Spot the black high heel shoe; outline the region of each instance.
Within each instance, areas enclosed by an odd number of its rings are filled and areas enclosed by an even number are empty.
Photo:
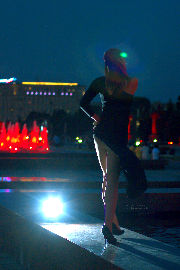
[[[112,231],[113,235],[120,235],[124,234],[124,230],[119,229],[121,228],[117,228],[117,226],[113,223],[112,224]]]
[[[115,245],[117,242],[117,240],[113,235],[109,229],[106,225],[103,225],[102,230],[103,235],[105,240],[105,244],[106,246],[107,242],[110,244],[111,244]]]

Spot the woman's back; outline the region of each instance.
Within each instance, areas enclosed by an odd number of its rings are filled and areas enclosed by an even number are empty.
[[[133,97],[125,92],[120,90],[119,92],[115,91],[110,95],[106,85],[106,80],[104,76],[95,80],[93,84],[94,88],[98,89],[101,98],[102,104],[102,108],[101,121],[97,126],[94,131],[95,135],[101,138],[112,142],[113,143],[126,145],[128,136],[128,128],[129,114],[132,101]]]

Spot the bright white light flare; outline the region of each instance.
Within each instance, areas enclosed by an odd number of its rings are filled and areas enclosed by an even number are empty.
[[[45,216],[51,218],[56,218],[63,213],[63,204],[59,198],[55,197],[51,197],[44,201],[42,206],[42,210]]]

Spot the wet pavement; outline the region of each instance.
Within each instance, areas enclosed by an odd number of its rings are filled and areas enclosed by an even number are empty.
[[[112,263],[118,266],[122,269],[131,270],[147,269],[156,270],[169,269],[171,268],[179,270],[180,264],[180,251],[170,245],[167,245],[160,242],[152,239],[141,234],[136,233],[127,229],[122,228],[126,232],[121,236],[116,236],[118,242],[115,246],[107,244],[107,246],[103,245],[104,240],[101,233],[102,221],[97,219],[92,223],[79,224],[53,223],[47,223],[41,224],[42,227],[47,229],[64,238],[82,247]]]

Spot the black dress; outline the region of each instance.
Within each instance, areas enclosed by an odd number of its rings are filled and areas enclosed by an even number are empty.
[[[80,104],[81,109],[90,117],[94,116],[94,112],[90,104],[91,102],[97,94],[100,94],[101,99],[102,103],[102,109],[101,120],[95,128],[94,131],[94,135],[105,143],[109,147],[119,156],[120,162],[120,166],[122,167],[128,183],[127,188],[127,194],[129,198],[136,198],[140,196],[147,188],[147,182],[145,174],[143,169],[139,160],[133,152],[129,150],[127,146],[128,140],[128,127],[130,108],[132,103],[133,97],[132,95],[128,94],[123,91],[118,97],[110,96],[106,90],[105,77],[103,76],[94,80],[89,87],[82,98]]]

